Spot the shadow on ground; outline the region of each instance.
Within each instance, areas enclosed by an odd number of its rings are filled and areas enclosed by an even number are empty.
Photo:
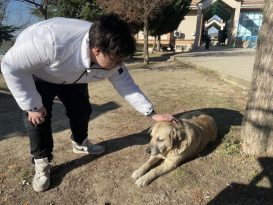
[[[175,117],[178,118],[182,117],[182,115],[185,116],[191,113],[204,113],[213,117],[215,120],[217,127],[218,133],[216,142],[213,143],[209,148],[205,150],[205,155],[211,152],[217,148],[221,142],[221,140],[224,136],[230,132],[231,126],[240,126],[242,123],[243,115],[238,111],[229,109],[221,108],[203,108],[205,109],[201,109],[188,111],[184,113],[176,114]]]
[[[0,93],[0,103],[1,101],[0,108],[0,141],[7,138],[15,136],[25,136],[26,132],[25,123],[27,123],[26,119],[25,114],[18,106],[11,94],[5,93]],[[69,129],[69,122],[65,114],[65,110],[63,104],[59,101],[55,99],[53,108],[52,127],[53,132],[58,132],[64,130]],[[94,119],[101,114],[109,111],[114,110],[120,107],[116,102],[111,101],[101,105],[92,104],[93,112],[90,119]]]
[[[112,139],[109,140],[101,143],[100,144],[106,147],[106,152],[104,155],[98,156],[86,155],[82,157],[53,167],[52,172],[51,180],[52,182],[50,186],[50,189],[54,188],[60,184],[65,176],[67,174],[72,170],[87,164],[99,158],[100,157],[110,154],[128,147],[136,145],[144,145],[148,143],[150,139],[150,138],[147,132],[147,128],[141,132],[134,134],[118,138]]]
[[[163,53],[159,56],[149,56],[149,62],[165,62],[170,59],[170,57],[174,55],[178,54],[180,53],[169,52],[165,52],[167,53]],[[140,57],[134,57],[126,59],[125,63],[129,63],[127,64],[134,63],[142,63],[144,62],[143,57],[139,56]]]
[[[215,198],[210,201],[207,205],[264,205],[273,205],[273,191],[272,187],[273,181],[273,158],[265,157],[258,159],[260,165],[263,170],[255,176],[249,184],[241,184],[234,182],[230,184],[230,186],[221,191]],[[270,188],[265,187],[261,187],[257,186],[258,182],[264,178],[268,178],[270,182]]]
[[[202,57],[211,56],[215,57],[220,56],[218,57],[223,57],[223,55],[227,57],[230,56],[238,56],[238,54],[242,56],[249,56],[251,52],[251,54],[255,54],[257,50],[253,49],[245,49],[231,48],[227,46],[213,46],[208,50],[207,50],[203,47],[199,47],[198,49],[190,51],[191,52],[185,52],[180,56],[195,57]]]
[[[242,121],[242,115],[240,112],[233,110],[217,108],[205,108],[207,109],[193,110],[196,111],[200,111],[207,114],[211,115],[216,120],[218,128],[219,134],[219,138],[221,139],[224,135],[228,133],[232,125],[240,125]],[[107,151],[105,155],[107,155],[123,149],[129,147],[136,145],[144,145],[149,143],[150,139],[147,128],[141,132],[126,136],[109,140],[101,143],[101,144],[107,148]],[[82,166],[91,162],[99,158],[99,156],[96,157],[87,155],[82,157],[63,164],[58,165],[54,167],[53,171],[51,188],[58,186],[62,181],[66,174],[72,170]],[[193,111],[189,111],[190,112],[179,113],[174,116],[178,118],[182,115]],[[217,140],[217,147],[221,141],[219,139],[219,143]],[[217,148],[215,144],[214,149]]]
[[[18,106],[15,101],[13,97],[9,94],[4,93],[0,93],[0,140],[2,140],[6,138],[8,134],[13,134],[19,136],[24,134],[24,128],[23,117],[23,113]]]

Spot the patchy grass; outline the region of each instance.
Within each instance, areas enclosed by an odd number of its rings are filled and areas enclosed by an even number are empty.
[[[232,156],[239,156],[241,152],[242,154],[241,145],[240,135],[241,133],[241,127],[240,127],[236,126],[238,127],[233,127],[229,130],[231,131],[225,135],[221,140],[221,144],[218,149],[217,152],[223,156],[227,157]]]
[[[223,145],[222,149],[219,150],[219,153],[225,156],[234,156],[240,154],[241,148],[240,141],[236,139],[235,140],[233,139],[226,139],[226,138],[221,142],[223,143],[222,147]]]
[[[19,134],[22,118],[22,114],[11,95],[2,95],[1,101],[0,136],[1,161],[0,174],[0,204],[12,205],[25,203],[32,204],[126,204],[137,204],[157,205],[161,204],[202,205],[259,204],[269,205],[271,201],[267,197],[272,195],[271,183],[273,164],[271,159],[249,157],[242,154],[240,146],[240,130],[247,94],[237,87],[224,82],[209,72],[199,72],[190,64],[174,62],[151,63],[148,68],[139,66],[136,62],[128,65],[129,69],[135,81],[153,103],[158,113],[167,113],[180,114],[187,110],[197,110],[202,109],[215,118],[219,133],[219,138],[197,157],[184,163],[176,169],[154,181],[146,187],[141,189],[136,186],[131,178],[133,172],[150,157],[144,152],[150,139],[146,131],[154,122],[150,119],[138,113],[114,91],[108,80],[89,84],[89,89],[94,111],[88,128],[90,140],[95,143],[100,143],[107,147],[107,154],[97,157],[82,155],[75,155],[71,149],[69,122],[66,120],[65,111],[61,103],[54,103],[52,126],[54,138],[54,164],[52,176],[52,185],[48,191],[41,193],[35,193],[30,185],[33,174],[33,169],[30,162],[29,141],[25,133]]]

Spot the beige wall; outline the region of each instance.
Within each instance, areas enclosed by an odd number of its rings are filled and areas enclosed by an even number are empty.
[[[140,31],[136,36],[137,39],[142,40],[144,39],[143,31]],[[169,40],[169,34],[163,34],[165,35],[161,35],[161,40]],[[147,37],[150,39],[148,40],[151,40],[155,38],[152,36]]]
[[[190,11],[185,18],[179,25],[177,30],[184,34],[185,34],[185,39],[190,40],[194,39],[195,38],[193,34],[195,34],[197,18],[197,12],[195,11]]]

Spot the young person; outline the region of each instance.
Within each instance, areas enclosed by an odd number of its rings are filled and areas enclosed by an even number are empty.
[[[87,82],[102,80],[108,78],[118,93],[122,96],[138,111],[147,116],[151,116],[155,121],[171,121],[173,117],[167,114],[156,114],[151,103],[134,82],[122,61],[126,57],[135,53],[135,40],[130,31],[128,24],[115,15],[105,15],[93,23],[76,19],[70,19],[57,17],[37,23],[29,27],[20,33],[13,47],[7,52],[2,61],[1,66],[2,72],[8,87],[21,109],[26,111],[28,120],[30,124],[29,129],[30,148],[35,166],[35,174],[32,185],[34,190],[39,192],[48,189],[50,182],[50,167],[49,163],[52,159],[53,142],[51,126],[51,114],[54,97],[57,96],[64,105],[66,109],[66,113],[70,121],[70,125],[72,133],[72,147],[74,153],[100,154],[104,152],[105,148],[99,145],[94,145],[90,143],[87,137],[88,125],[89,118],[92,110],[89,100],[88,88]]]

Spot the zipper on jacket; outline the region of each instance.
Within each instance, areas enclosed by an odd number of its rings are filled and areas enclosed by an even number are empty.
[[[85,73],[87,77],[88,74],[87,71],[88,73],[88,69],[90,69],[92,65],[93,66],[95,63],[91,61],[90,66],[90,67],[83,72],[73,83],[74,85],[76,83],[82,78]]]
[[[87,77],[87,69],[73,82],[73,84],[74,84],[78,82],[82,77],[85,73]]]

